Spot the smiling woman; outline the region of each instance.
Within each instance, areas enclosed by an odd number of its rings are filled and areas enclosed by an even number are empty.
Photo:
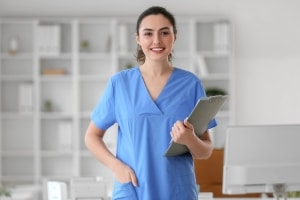
[[[139,66],[123,70],[111,77],[102,96],[91,114],[91,121],[86,131],[85,138],[86,146],[95,156],[99,160],[112,170],[115,176],[115,181],[113,193],[113,199],[140,200],[167,199],[198,200],[198,193],[193,164],[193,158],[206,158],[210,156],[213,148],[208,131],[204,131],[202,137],[198,138],[192,125],[185,119],[192,110],[200,97],[205,96],[205,91],[201,81],[196,75],[188,71],[172,66],[172,53],[177,34],[177,29],[174,16],[166,8],[154,6],[147,9],[140,14],[136,26],[136,41],[138,46],[136,56]],[[107,129],[115,123],[119,124],[119,128],[116,157],[109,151],[103,139]],[[171,139],[175,142],[187,146],[189,150],[185,155],[166,157],[164,155]],[[208,125],[208,129],[217,126],[214,119]]]

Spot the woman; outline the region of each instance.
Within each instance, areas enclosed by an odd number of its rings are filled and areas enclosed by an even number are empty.
[[[213,147],[207,130],[200,139],[196,136],[192,126],[185,119],[192,110],[199,98],[205,96],[205,91],[199,79],[192,73],[172,66],[172,52],[177,33],[176,23],[173,15],[163,7],[150,7],[139,16],[136,27],[136,41],[138,45],[137,54],[137,60],[140,66],[122,71],[111,77],[102,96],[91,115],[91,121],[87,129],[85,140],[87,148],[94,154],[96,158],[112,170],[116,178],[113,194],[113,199],[144,200],[196,200],[198,196],[193,165],[193,158],[204,159],[209,157]],[[103,141],[105,131],[115,123],[118,123],[118,131],[117,152],[115,156],[110,152]],[[172,138],[174,142],[186,145],[190,152],[180,156],[167,157],[163,156]],[[213,128],[217,124],[213,119],[208,128]]]

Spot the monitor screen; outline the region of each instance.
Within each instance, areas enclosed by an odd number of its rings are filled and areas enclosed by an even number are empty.
[[[224,194],[236,194],[259,193],[274,193],[274,195],[285,193],[288,191],[300,191],[300,125],[295,124],[291,125],[262,125],[240,126],[231,126],[227,127],[226,140],[224,151],[223,182],[222,190]]]

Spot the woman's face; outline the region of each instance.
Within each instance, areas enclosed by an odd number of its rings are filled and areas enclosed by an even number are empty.
[[[168,56],[172,51],[175,38],[173,27],[169,20],[159,13],[158,15],[150,15],[144,18],[141,22],[139,30],[139,34],[136,37],[137,42],[141,47],[146,57],[146,61],[149,59],[155,61],[163,61],[168,60]]]

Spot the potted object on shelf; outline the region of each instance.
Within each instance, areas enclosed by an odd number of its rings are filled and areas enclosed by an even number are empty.
[[[12,55],[18,54],[17,53],[19,49],[19,43],[17,38],[15,37],[11,37],[9,42],[9,46],[8,53]]]
[[[214,132],[214,129],[210,129],[210,132],[209,132],[213,142],[215,150],[216,149],[220,149],[224,148],[225,140],[224,135],[217,132]],[[217,87],[210,87],[206,88],[206,94],[208,97],[211,96],[221,95],[225,95],[228,93],[225,90]],[[224,109],[224,106],[223,107]]]
[[[0,186],[0,199],[2,199],[2,197],[10,197],[11,195],[10,191],[5,187],[4,186]]]
[[[134,67],[135,66],[131,63],[127,63],[126,65],[126,69],[129,69]]]
[[[65,75],[66,73],[64,69],[62,69],[56,68],[58,69],[50,68],[46,68],[42,70],[42,75]]]
[[[46,100],[44,103],[45,110],[46,112],[50,112],[53,111],[53,104],[51,100]]]
[[[206,91],[206,95],[209,96],[224,95],[228,94],[227,93],[226,91],[220,88],[215,87],[213,88],[207,88]]]
[[[81,50],[84,52],[88,52],[89,50],[90,44],[89,46],[89,41],[87,40],[82,40],[81,43]]]
[[[292,192],[287,192],[287,197],[290,198],[299,198],[300,196],[300,191],[294,191]]]

